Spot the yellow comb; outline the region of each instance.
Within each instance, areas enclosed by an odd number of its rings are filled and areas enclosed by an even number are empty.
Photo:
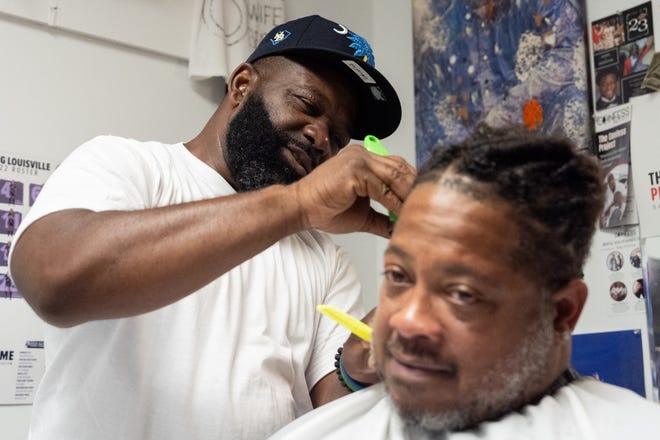
[[[370,342],[371,340],[372,328],[363,322],[333,306],[321,304],[317,306],[317,310],[336,321],[336,322],[350,330],[354,334],[365,341]]]

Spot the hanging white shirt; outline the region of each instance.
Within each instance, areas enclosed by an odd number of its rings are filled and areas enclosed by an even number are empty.
[[[234,68],[245,61],[268,31],[285,21],[284,0],[246,0],[240,1],[210,0],[195,0],[193,6],[193,13],[192,34],[189,63],[189,76],[194,79],[204,79],[217,76],[228,77]]]

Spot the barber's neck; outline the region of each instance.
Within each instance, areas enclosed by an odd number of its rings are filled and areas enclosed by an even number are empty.
[[[226,108],[229,105],[223,102],[217,109],[206,124],[202,131],[194,138],[183,144],[197,158],[211,167],[235,188],[232,175],[225,161],[224,152],[224,143],[228,121],[227,111]]]

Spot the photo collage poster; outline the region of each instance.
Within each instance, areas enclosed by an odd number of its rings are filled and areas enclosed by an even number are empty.
[[[31,404],[38,384],[44,371],[43,323],[22,297],[13,282],[9,273],[8,258],[16,230],[37,198],[45,182],[55,167],[52,161],[27,157],[19,153],[0,152],[0,322],[7,323],[0,335],[0,405]]]
[[[630,122],[631,114],[630,99],[653,91],[641,86],[655,52],[652,7],[652,2],[646,2],[620,11],[616,11],[591,21],[591,59],[594,71],[592,86],[593,107],[595,115],[594,149],[606,173],[607,199],[600,223],[600,228],[605,229],[637,224],[634,196],[630,175]]]
[[[591,35],[593,52],[592,57],[595,72],[594,83],[594,107],[596,111],[602,111],[629,102],[631,97],[637,96],[650,92],[641,87],[643,79],[655,52],[654,47],[652,3],[648,2],[639,5],[591,22]]]

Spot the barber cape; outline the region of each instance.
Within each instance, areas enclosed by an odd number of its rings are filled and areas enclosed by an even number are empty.
[[[537,404],[524,406],[520,411],[509,414],[499,420],[483,423],[473,430],[447,433],[428,438],[451,440],[490,439],[497,440],[550,440],[587,440],[660,439],[660,404],[645,399],[629,390],[587,378],[581,378],[559,389],[555,394],[545,396]],[[280,430],[269,439],[304,440],[317,439],[420,439],[419,435],[412,436],[406,432],[404,424],[386,393],[385,386],[381,383],[332,402],[304,415]]]

